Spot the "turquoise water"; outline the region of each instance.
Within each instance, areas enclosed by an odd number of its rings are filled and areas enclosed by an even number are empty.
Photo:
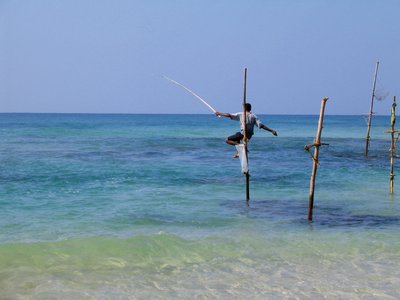
[[[245,181],[238,161],[232,158],[234,149],[224,143],[225,137],[237,131],[239,123],[209,115],[102,115],[80,114],[0,114],[0,299],[301,299],[325,297],[329,299],[396,299],[400,297],[400,211],[399,182],[395,181],[395,195],[389,195],[389,135],[383,132],[389,128],[389,116],[376,116],[373,120],[369,158],[363,156],[366,125],[361,116],[326,116],[322,140],[330,145],[321,148],[315,196],[314,222],[307,222],[308,193],[312,159],[303,149],[304,145],[313,143],[319,116],[260,116],[265,123],[278,131],[278,138],[265,131],[256,131],[250,145],[251,200],[248,207],[245,200]]]

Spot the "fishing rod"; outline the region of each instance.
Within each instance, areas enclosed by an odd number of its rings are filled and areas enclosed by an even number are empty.
[[[198,99],[204,104],[212,111],[215,113],[218,112],[215,109],[202,98],[194,92],[182,84],[164,75],[163,76],[164,78],[169,81],[181,87],[194,96]]]

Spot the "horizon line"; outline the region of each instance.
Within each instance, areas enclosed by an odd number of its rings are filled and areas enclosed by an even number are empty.
[[[0,114],[66,114],[64,115],[71,114],[104,115],[205,115],[215,115],[210,113],[148,113],[142,112],[138,113],[108,112],[0,112]],[[274,113],[257,113],[257,115],[261,115],[284,116],[315,116],[320,114],[310,114],[296,113],[292,114]],[[366,113],[364,114],[323,114],[326,116],[367,116],[370,114]],[[390,114],[382,114],[374,113],[375,116],[390,116]]]

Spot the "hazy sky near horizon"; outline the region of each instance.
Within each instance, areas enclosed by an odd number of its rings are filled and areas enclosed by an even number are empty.
[[[162,78],[166,75],[182,83],[197,93],[218,110],[226,112],[240,111],[243,95],[243,69],[248,68],[247,98],[253,105],[254,112],[260,114],[318,114],[322,96],[330,96],[326,109],[326,114],[365,114],[369,109],[375,64],[380,61],[376,94],[387,99],[375,102],[375,113],[389,114],[393,95],[400,95],[400,27],[399,23],[400,1],[396,0],[149,0],[136,1],[78,0],[0,0],[0,112],[131,113],[210,113],[209,109],[186,91]]]

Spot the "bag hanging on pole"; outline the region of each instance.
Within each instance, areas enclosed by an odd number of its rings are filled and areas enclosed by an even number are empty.
[[[245,154],[245,148],[244,144],[238,144],[240,145],[235,145],[237,152],[238,152],[241,165],[242,172],[243,174],[248,173],[249,169],[248,168],[248,164],[247,157]]]

